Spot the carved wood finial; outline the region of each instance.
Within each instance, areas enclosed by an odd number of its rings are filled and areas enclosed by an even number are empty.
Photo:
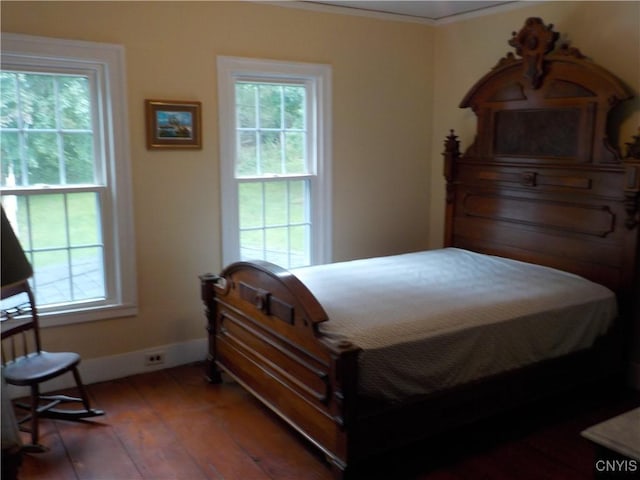
[[[637,227],[640,222],[640,127],[639,129],[639,134],[634,136],[634,142],[626,142],[627,148],[627,155],[623,161],[625,169],[625,177],[624,202],[627,215],[625,222],[626,228],[631,229]]]
[[[445,178],[448,183],[453,180],[455,164],[455,160],[460,157],[460,152],[459,148],[460,144],[458,138],[455,134],[453,129],[451,129],[450,134],[446,137],[444,142],[445,150],[443,153],[444,159],[444,174]]]
[[[444,143],[445,149],[443,153],[444,159],[444,174],[446,181],[446,194],[445,201],[446,205],[444,246],[453,246],[453,221],[456,199],[456,189],[457,181],[456,177],[457,166],[457,162],[461,156],[460,149],[460,141],[452,128],[449,134],[445,139]]]
[[[454,179],[456,161],[460,156],[460,143],[453,129],[452,129],[446,138],[444,143],[445,149],[443,153],[444,159],[444,174],[447,184],[446,202],[449,204],[454,201],[454,191],[452,183]]]
[[[555,43],[558,38],[559,34],[553,31],[553,25],[544,26],[542,19],[535,17],[530,17],[526,21],[522,29],[518,32],[513,32],[509,44],[515,48],[517,54],[523,58],[524,76],[531,83],[531,87],[535,89],[539,87],[544,74],[543,67],[543,59],[546,54],[553,50]]]
[[[445,145],[445,150],[444,154],[451,154],[457,157],[460,155],[459,147],[460,143],[453,129],[451,129],[449,134],[446,138],[444,143]]]

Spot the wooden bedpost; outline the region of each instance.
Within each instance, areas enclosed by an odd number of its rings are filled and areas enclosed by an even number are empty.
[[[339,341],[335,342],[328,339],[323,339],[323,343],[327,346],[331,354],[331,365],[329,381],[333,388],[329,405],[332,417],[338,426],[336,442],[336,455],[327,455],[327,460],[331,466],[333,475],[336,480],[341,480],[349,477],[348,459],[353,455],[350,435],[346,434],[348,430],[356,421],[357,403],[357,385],[358,381],[357,370],[357,364],[360,348],[347,341]]]
[[[205,316],[207,320],[207,324],[206,328],[208,333],[208,352],[205,366],[207,379],[212,383],[222,383],[222,379],[221,374],[215,363],[216,356],[215,347],[216,349],[215,336],[215,285],[220,280],[219,276],[209,273],[200,276],[201,286],[201,297],[205,307]]]
[[[625,208],[627,215],[625,222],[626,227],[630,229],[636,228],[640,221],[639,217],[640,201],[640,127],[639,134],[634,136],[634,142],[626,143],[627,147],[627,155],[623,160],[625,171]]]
[[[452,128],[445,140],[445,151],[443,152],[444,160],[444,174],[446,181],[446,200],[445,223],[445,231],[444,246],[447,247],[453,245],[453,223],[455,204],[455,182],[456,162],[460,156],[459,144],[460,143]]]
[[[623,159],[623,164],[625,173],[624,196],[624,205],[626,216],[624,223],[627,230],[627,241],[632,245],[637,245],[640,234],[640,127],[637,135],[633,136],[633,142],[626,143],[627,151]],[[624,292],[624,296],[621,300],[622,304],[623,314],[630,320],[630,324],[626,330],[627,336],[630,340],[629,351],[638,351],[640,343],[637,339],[640,332],[640,278],[636,273],[640,267],[639,251],[630,247],[626,247],[625,251],[630,252],[624,260],[630,264],[627,270],[629,289]]]

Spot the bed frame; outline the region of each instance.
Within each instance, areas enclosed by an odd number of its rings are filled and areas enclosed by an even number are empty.
[[[591,349],[429,395],[400,405],[372,405],[357,396],[359,347],[346,342],[335,343],[322,336],[317,326],[329,320],[322,306],[292,273],[266,262],[235,262],[220,274],[201,277],[209,334],[208,376],[213,382],[220,382],[222,369],[324,452],[338,479],[345,476],[370,456],[460,426],[584,382],[619,371],[623,364],[622,345],[638,261],[640,169],[639,135],[625,158],[607,141],[608,111],[631,95],[622,82],[584,57],[577,49],[563,47],[553,52],[558,33],[537,18],[528,18],[523,28],[509,40],[520,58],[510,53],[473,86],[459,106],[473,109],[478,119],[476,141],[462,154],[454,131],[445,140],[446,216],[446,245],[537,263],[576,273],[611,288],[618,296],[621,308],[620,322]]]

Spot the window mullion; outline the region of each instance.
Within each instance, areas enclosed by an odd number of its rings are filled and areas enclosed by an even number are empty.
[[[304,122],[303,126],[305,138],[304,140],[306,148],[304,149],[305,157],[304,161],[308,172],[317,173],[317,163],[316,159],[317,151],[317,123],[316,119],[317,109],[315,105],[317,93],[314,85],[310,83],[307,86],[308,95],[306,99],[305,108],[307,109],[307,113],[304,117]]]
[[[266,184],[263,182],[261,182],[261,205],[262,213],[261,211],[262,229],[262,242],[261,240],[262,248],[262,258],[266,258],[267,246],[266,248],[267,234],[267,228],[266,205]]]
[[[261,131],[261,125],[260,118],[261,112],[260,97],[259,92],[260,88],[259,86],[255,89],[254,94],[256,109],[256,120],[255,124],[256,128],[255,132],[256,152],[256,175],[260,176],[262,173],[261,138],[262,138]]]
[[[18,124],[19,131],[18,136],[18,144],[20,159],[20,166],[22,179],[21,184],[22,186],[30,184],[28,174],[28,165],[27,156],[25,155],[26,149],[26,138],[23,117],[23,106],[21,88],[20,75],[19,73],[16,77],[17,98]]]
[[[34,264],[33,263],[34,258],[33,257],[34,240],[33,237],[33,227],[31,211],[31,206],[30,197],[26,197],[25,201],[26,211],[26,218],[28,231],[29,245],[29,250],[31,251],[30,258],[30,263]]]
[[[64,194],[63,197],[64,221],[65,221],[65,249],[67,256],[67,267],[69,283],[69,288],[71,301],[75,300],[75,297],[73,279],[72,258],[71,243],[70,226],[69,221],[68,194]]]
[[[256,128],[255,132],[254,133],[255,137],[256,153],[256,175],[261,176],[262,169],[261,160],[261,135],[260,130]]]
[[[286,162],[286,152],[285,145],[286,139],[285,128],[285,103],[284,86],[281,85],[279,88],[280,98],[280,107],[279,111],[280,115],[280,130],[279,134],[280,138],[280,155],[281,173],[285,174],[287,173]]]
[[[59,194],[70,193],[95,192],[103,192],[109,189],[107,186],[95,184],[97,185],[88,184],[90,185],[74,185],[52,186],[48,185],[44,187],[37,186],[24,188],[16,187],[10,187],[2,188],[3,195],[29,196],[30,195],[61,193]]]
[[[291,241],[291,227],[292,225],[290,211],[290,181],[286,179],[285,184],[285,215],[287,227],[287,246],[288,264],[290,265],[292,264]]]
[[[55,125],[56,139],[59,174],[59,184],[63,185],[66,184],[66,166],[64,156],[64,152],[62,128],[62,121],[60,111],[61,104],[59,86],[59,80],[57,77],[53,77],[54,91],[55,117]]]
[[[93,142],[94,172],[93,183],[105,185],[108,181],[109,176],[106,174],[107,162],[104,140],[108,137],[108,127],[104,126],[103,113],[105,108],[101,82],[94,69],[87,77],[89,84],[89,89],[91,96],[91,104],[90,108],[91,116],[90,131],[99,133],[93,136]]]

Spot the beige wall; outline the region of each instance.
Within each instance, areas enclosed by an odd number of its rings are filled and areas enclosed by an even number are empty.
[[[76,350],[88,359],[205,337],[197,275],[220,270],[220,197],[215,55],[244,56],[330,64],[333,68],[333,252],[336,260],[426,248],[428,235],[428,162],[433,62],[431,52],[433,30],[423,25],[330,14],[244,2],[2,2],[2,31],[121,44],[125,46],[128,94],[139,298],[139,316],[45,330],[47,348]],[[144,98],[199,100],[203,106],[203,151],[147,151],[144,143]]]
[[[626,81],[637,95],[640,91],[639,2],[545,2],[437,27],[241,2],[1,2],[2,31],[122,44],[126,50],[137,263],[140,310],[138,316],[46,330],[45,339],[49,348],[78,350],[85,358],[96,358],[204,337],[204,324],[196,275],[220,269],[220,199],[215,55],[245,56],[331,64],[333,68],[333,248],[335,260],[394,253],[442,245],[444,184],[442,178],[442,142],[451,127],[459,133],[464,149],[472,140],[476,121],[472,113],[456,108],[470,87],[511,49],[507,43],[512,31],[520,28],[527,16],[540,16],[587,55]],[[204,146],[201,151],[181,152],[145,150],[143,100],[147,98],[199,100],[203,103]],[[622,109],[623,129],[618,144],[628,142],[640,124],[640,100],[635,99]]]

